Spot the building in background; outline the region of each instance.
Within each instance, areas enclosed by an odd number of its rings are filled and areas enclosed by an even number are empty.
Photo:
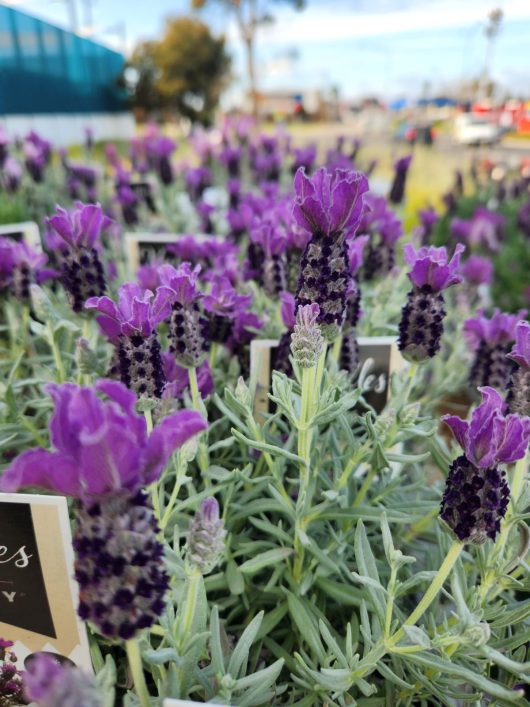
[[[127,110],[125,94],[118,82],[124,63],[124,56],[104,46],[9,7],[0,6],[0,123],[11,137],[21,136],[33,129],[56,145],[65,145],[83,141],[85,127],[90,126],[96,139],[129,138],[134,132],[134,120]]]

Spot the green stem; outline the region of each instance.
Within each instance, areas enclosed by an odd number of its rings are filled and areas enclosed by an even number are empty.
[[[202,575],[198,570],[194,570],[187,576],[187,588],[184,608],[179,627],[179,641],[181,651],[184,651],[186,642],[193,625],[193,621],[194,617],[202,581]]]
[[[145,679],[139,647],[136,639],[129,639],[125,644],[129,666],[133,677],[134,687],[140,703],[141,707],[151,707],[151,698],[148,691]]]
[[[369,490],[372,484],[374,477],[377,472],[376,466],[372,465],[370,469],[366,475],[364,480],[354,501],[352,505],[353,507],[357,507],[361,505]]]
[[[411,362],[409,366],[408,371],[407,377],[405,382],[403,390],[401,392],[401,398],[400,403],[402,407],[406,405],[413,388],[415,380],[419,367],[419,362]]]
[[[455,541],[451,546],[438,571],[424,595],[415,609],[391,637],[380,640],[368,654],[362,659],[357,668],[352,674],[353,679],[366,676],[375,670],[378,661],[382,659],[387,653],[392,651],[405,634],[404,626],[413,626],[424,614],[438,594],[458,559],[464,547],[463,543]],[[385,624],[388,624],[388,614],[385,618]]]
[[[163,515],[160,521],[160,527],[163,532],[169,520],[171,513],[176,502],[181,485],[180,464],[175,464],[176,477],[174,487],[172,492],[168,503],[166,507]]]
[[[362,462],[363,458],[370,449],[371,445],[371,441],[367,441],[362,445],[360,445],[352,457],[341,476],[338,485],[340,489],[347,485],[350,475],[353,470],[358,464]]]
[[[436,575],[422,598],[415,609],[404,622],[401,628],[389,639],[388,643],[389,647],[393,646],[405,635],[404,626],[413,626],[423,615],[438,594],[458,559],[465,545],[459,541],[454,541]]]
[[[48,330],[48,342],[52,352],[57,372],[57,382],[62,383],[66,380],[66,376],[64,366],[61,355],[56,342],[51,322],[48,322],[47,326]]]
[[[201,398],[198,386],[197,373],[195,366],[188,369],[188,373],[193,407],[196,411],[202,414]],[[209,466],[208,450],[205,441],[206,432],[200,435],[198,447],[198,461],[200,470],[204,473]]]
[[[299,423],[300,426],[298,436],[298,455],[304,459],[304,469],[300,470],[301,475],[307,475],[310,464],[311,431],[308,427],[308,423],[310,419],[310,412],[311,400],[315,369],[313,368],[302,368],[302,375],[301,409]]]
[[[218,347],[218,343],[216,342],[212,342],[210,350],[209,359],[209,364],[213,376],[213,373],[217,356]]]
[[[159,522],[160,518],[160,505],[158,483],[159,482],[155,481],[151,485],[151,495],[154,514],[157,521]],[[151,408],[144,411],[144,416],[146,423],[147,435],[149,436],[153,429],[153,424]]]
[[[333,359],[338,365],[339,361],[343,338],[342,333],[334,340],[332,350],[331,354]]]
[[[526,456],[516,462],[512,479],[511,488],[511,500],[512,510],[513,512],[513,507],[516,503],[521,493],[528,465],[528,452]]]

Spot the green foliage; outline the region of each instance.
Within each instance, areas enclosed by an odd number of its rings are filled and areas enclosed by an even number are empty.
[[[222,91],[226,85],[230,66],[230,59],[226,51],[224,37],[215,37],[205,23],[191,17],[177,17],[167,21],[164,34],[160,40],[141,43],[136,48],[124,76],[126,84],[130,88],[132,105],[143,110],[147,114],[157,111],[165,110],[204,124],[210,124]]]

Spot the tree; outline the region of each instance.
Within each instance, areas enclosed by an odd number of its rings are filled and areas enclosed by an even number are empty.
[[[274,19],[271,13],[266,9],[266,5],[271,3],[266,0],[262,1],[263,8],[259,6],[259,0],[215,0],[233,12],[236,20],[241,38],[245,48],[246,55],[247,73],[253,115],[257,115],[257,85],[255,57],[255,48],[257,31],[261,27],[272,23]],[[194,9],[201,9],[214,0],[190,0]],[[297,9],[302,9],[305,5],[305,0],[283,0]]]
[[[229,75],[230,59],[226,51],[224,37],[214,37],[207,25],[197,19],[185,17],[167,19],[164,35],[160,41],[145,42],[137,46],[125,74],[125,81],[130,90],[133,105],[148,112],[164,109],[174,111],[180,115],[205,124],[210,123]]]

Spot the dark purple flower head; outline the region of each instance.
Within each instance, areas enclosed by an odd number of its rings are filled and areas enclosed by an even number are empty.
[[[412,158],[412,154],[399,159],[394,164],[395,173],[394,178],[389,195],[390,202],[394,204],[401,204],[404,198],[406,179]]]
[[[522,368],[530,369],[530,322],[523,320],[518,322],[515,331],[515,342],[516,342],[508,356]]]
[[[410,166],[412,159],[412,154],[399,158],[394,164],[394,168],[397,173],[406,173]]]
[[[0,480],[0,490],[10,493],[31,486],[86,500],[93,500],[127,492],[133,493],[158,479],[172,453],[192,436],[205,429],[207,424],[199,413],[192,411],[181,411],[164,418],[148,436],[145,418],[135,412],[136,396],[119,382],[100,379],[93,388],[80,387],[71,383],[47,385],[45,389],[55,401],[55,411],[50,421],[50,437],[54,450],[50,451],[40,448],[28,450],[19,455],[3,474]],[[103,393],[108,400],[103,401],[95,392]]]
[[[485,317],[482,310],[479,311],[479,316],[467,319],[464,323],[463,331],[472,348],[477,349],[481,343],[485,343],[491,347],[508,344],[515,340],[515,332],[518,321],[524,318],[526,314],[526,310],[521,310],[516,314],[503,313],[499,309],[495,309],[493,315],[489,319]]]
[[[171,308],[172,291],[165,287],[157,288],[156,294],[148,290],[144,290],[136,283],[129,282],[122,285],[118,291],[118,304],[106,296],[89,298],[85,304],[85,308],[99,312],[97,320],[103,332],[111,341],[116,339],[122,334],[129,337],[138,334],[146,337],[153,333],[159,323],[169,316]]]
[[[2,171],[1,180],[2,184],[8,193],[13,193],[17,191],[23,176],[23,169],[19,162],[9,156],[5,160]]]
[[[231,334],[226,344],[234,353],[238,353],[241,349],[252,341],[258,335],[257,331],[263,328],[263,322],[255,313],[241,310],[236,313]]]
[[[370,236],[366,235],[361,235],[348,242],[348,251],[349,271],[352,276],[356,276],[363,264],[363,251],[366,244],[370,239]]]
[[[231,284],[228,278],[217,274],[212,280],[212,286],[210,292],[204,296],[203,301],[204,307],[206,311],[214,315],[218,315],[234,319],[237,313],[247,308],[252,299],[252,295],[242,295],[238,294]]]
[[[506,405],[499,393],[495,389],[488,387],[479,388],[482,396],[482,403],[472,412],[471,423],[456,416],[447,415],[442,418],[451,429],[455,438],[464,451],[467,459],[476,467],[480,469],[485,469],[500,463],[512,463],[524,457],[530,440],[530,418],[512,414],[505,415]]]
[[[177,302],[182,305],[189,305],[196,301],[202,294],[198,288],[198,279],[201,269],[201,265],[196,265],[193,269],[190,263],[184,261],[176,270],[171,264],[163,264],[158,269],[161,285],[172,293],[171,303]]]
[[[471,229],[471,221],[459,218],[453,218],[450,224],[450,232],[454,239],[464,241],[468,240]]]
[[[98,246],[100,235],[112,222],[105,214],[100,204],[84,204],[76,201],[75,208],[68,211],[58,206],[56,206],[57,214],[44,220],[67,245],[73,248],[83,247],[92,249]]]
[[[281,315],[284,324],[289,330],[293,328],[296,322],[296,307],[295,298],[290,292],[283,292],[280,294],[281,306]]]
[[[490,284],[493,280],[494,267],[490,259],[477,255],[471,255],[460,267],[460,272],[464,279],[468,282],[475,285],[486,284]]]
[[[304,169],[300,168],[296,173],[294,181],[295,197],[293,210],[294,216],[298,224],[313,234],[334,235],[355,233],[362,215],[364,194],[368,191],[368,182],[365,176],[358,172],[337,169],[332,172],[324,168],[319,168],[312,177],[307,177]]]
[[[310,144],[303,147],[293,149],[293,163],[291,169],[293,175],[299,168],[303,168],[309,172],[314,165],[317,157],[317,146],[314,144]]]
[[[430,292],[439,292],[455,284],[462,282],[462,278],[458,273],[460,257],[465,248],[462,244],[458,244],[450,261],[445,247],[423,247],[416,251],[413,245],[407,244],[403,249],[405,261],[411,268],[408,276],[413,285],[418,289],[428,287]]]

